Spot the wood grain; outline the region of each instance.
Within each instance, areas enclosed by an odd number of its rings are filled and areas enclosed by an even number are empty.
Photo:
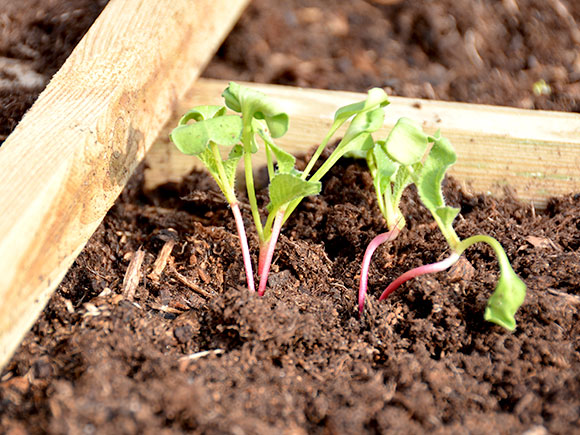
[[[406,116],[421,122],[427,131],[432,132],[438,129],[451,140],[458,153],[458,162],[450,172],[474,191],[502,195],[508,185],[522,200],[533,201],[536,208],[543,208],[548,197],[580,191],[580,114],[538,111],[482,105],[391,97],[384,127],[376,137],[385,137],[399,117]],[[295,88],[269,85],[245,84],[265,92],[286,107],[291,119],[289,132],[276,142],[293,153],[306,152],[321,141],[330,126],[335,110],[340,106],[364,99],[365,95],[356,93]],[[196,159],[180,154],[168,140],[168,133],[177,123],[177,117],[170,121],[146,158],[151,168],[146,174],[148,188],[169,180],[176,181],[198,163]],[[228,83],[223,81],[200,79],[184,99],[179,102],[178,114],[197,104],[223,104],[220,94]]]
[[[112,0],[16,129],[0,149],[0,366],[4,365],[45,304],[47,300],[119,194],[132,171],[143,157],[180,100],[223,40],[248,2],[244,0]]]

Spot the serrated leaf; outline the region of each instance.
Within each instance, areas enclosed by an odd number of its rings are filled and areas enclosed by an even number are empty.
[[[456,154],[450,142],[443,136],[438,138],[433,138],[435,141],[423,166],[417,186],[418,192],[423,203],[432,213],[439,208],[445,206],[441,184],[447,171],[456,161]]]
[[[321,190],[321,183],[316,181],[308,181],[301,179],[298,175],[290,173],[278,174],[272,178],[269,188],[270,204],[268,204],[268,210],[272,213],[279,209],[282,206],[296,199],[312,195],[317,195]]]
[[[180,125],[171,132],[170,137],[179,150],[185,154],[190,155],[198,155],[205,151],[211,141],[221,145],[231,146],[237,144],[240,139],[242,128],[242,121],[240,117],[235,115],[228,115],[200,121],[193,124]]]
[[[213,154],[211,150],[208,148],[196,156],[204,163],[204,164],[210,173],[218,183],[222,191],[224,186],[221,184],[218,170],[217,163]]]
[[[198,106],[191,109],[186,113],[182,117],[179,122],[179,125],[185,125],[191,120],[200,121],[209,119],[225,115],[226,111],[226,107],[222,106],[212,105],[207,105],[203,106]]]
[[[408,118],[400,118],[391,131],[385,142],[385,150],[391,157],[391,158],[405,166],[410,166],[419,162],[423,159],[428,146],[428,137],[414,121]]]
[[[212,151],[209,147],[197,156],[204,164],[228,200],[236,199],[231,197],[232,190],[234,186],[237,167],[240,160],[243,154],[243,149],[241,145],[235,145],[230,151],[227,158],[221,162],[222,163],[226,179],[223,181],[218,168],[218,163]]]
[[[460,210],[459,208],[450,207],[446,206],[442,206],[435,209],[435,213],[439,218],[444,226],[445,227],[451,227],[454,220],[458,214]]]
[[[268,132],[261,128],[260,122],[256,123],[258,133],[264,142],[268,145],[270,149],[273,153],[276,158],[277,162],[278,169],[277,173],[289,173],[293,171],[295,165],[296,159],[293,155],[289,153],[277,146],[269,135]]]
[[[278,105],[262,92],[239,85],[234,82],[230,82],[228,88],[222,93],[227,107],[249,118],[263,119],[266,123],[272,137],[277,138],[282,136],[287,132],[289,121],[289,117]]]
[[[223,162],[224,168],[229,186],[232,187],[234,186],[237,167],[240,160],[243,155],[243,147],[240,145],[235,145],[230,151],[227,158]]]
[[[403,166],[399,166],[399,168],[395,175],[393,183],[393,204],[398,204],[400,201],[403,193],[405,189],[408,185],[412,183],[411,173],[407,167]]]

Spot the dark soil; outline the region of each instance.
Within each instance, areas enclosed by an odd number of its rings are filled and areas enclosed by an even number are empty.
[[[0,144],[6,139],[52,77],[59,69],[109,0],[0,0]]]
[[[202,173],[194,173],[178,185],[166,185],[153,192],[142,192],[142,172],[138,172],[85,248],[0,378],[0,433],[363,433],[580,433],[580,204],[578,195],[552,200],[544,212],[510,198],[498,200],[464,191],[451,179],[444,188],[448,202],[463,209],[455,227],[462,238],[479,232],[493,235],[503,244],[516,272],[528,283],[527,299],[517,315],[518,327],[513,334],[482,320],[485,303],[497,280],[497,264],[491,251],[479,245],[469,250],[462,268],[409,282],[383,303],[376,299],[385,286],[402,271],[444,257],[444,241],[411,190],[402,204],[409,224],[399,237],[375,253],[370,274],[370,294],[362,320],[355,313],[360,262],[367,243],[384,228],[367,171],[359,162],[344,160],[325,179],[322,195],[305,200],[282,232],[265,298],[247,293],[233,219],[214,182]],[[337,1],[331,11],[323,1],[255,1],[207,71],[206,75],[360,91],[371,85],[388,85],[395,94],[577,111],[579,79],[577,27],[568,20],[580,20],[580,6],[572,1],[433,2]],[[139,255],[144,257],[135,294],[127,290],[128,265]],[[78,39],[90,22],[81,30],[76,19],[70,33],[48,32],[50,38]],[[530,86],[541,77],[553,88],[550,95],[534,96]],[[165,246],[171,254],[159,275],[153,270]],[[474,39],[482,65],[469,51]],[[70,2],[88,12],[92,2]],[[243,208],[247,228],[252,229],[247,208]],[[257,252],[257,238],[250,237],[252,252]],[[50,8],[40,20],[49,20]]]

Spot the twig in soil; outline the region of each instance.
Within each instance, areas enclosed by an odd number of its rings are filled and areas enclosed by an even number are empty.
[[[170,269],[177,279],[177,280],[191,289],[199,295],[207,299],[211,298],[211,294],[204,290],[199,286],[178,272],[173,265],[170,265]]]
[[[576,295],[570,294],[550,288],[548,288],[548,293],[549,293],[555,296],[562,297],[568,302],[572,304],[580,304],[580,296]]]
[[[141,267],[146,253],[139,248],[133,255],[123,280],[123,289],[122,293],[127,300],[134,301],[135,292],[139,283],[141,276]]]
[[[173,314],[181,314],[185,311],[183,310],[179,309],[167,306],[168,305],[163,305],[156,303],[150,303],[149,306],[152,309],[163,312]]]
[[[158,281],[161,275],[167,264],[170,255],[176,242],[170,239],[171,240],[166,241],[153,265],[153,270],[148,276],[152,281]]]
[[[194,361],[201,358],[211,355],[217,355],[225,353],[225,350],[221,349],[213,349],[215,350],[211,350],[203,351],[187,355],[179,358],[179,361]]]

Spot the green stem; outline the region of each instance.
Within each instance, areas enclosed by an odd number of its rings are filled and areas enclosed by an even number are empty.
[[[263,229],[257,203],[252,168],[252,161],[251,157],[252,151],[252,145],[253,135],[251,125],[248,125],[247,119],[243,119],[244,123],[242,136],[242,140],[244,151],[244,167],[246,186],[249,201],[255,226],[260,240],[263,240]]]
[[[398,207],[395,207],[393,203],[391,187],[388,186],[384,194],[384,206],[383,204],[384,210],[383,215],[385,218],[387,223],[387,227],[391,230],[397,227],[401,230],[405,225],[405,221],[401,215]]]
[[[267,241],[270,239],[271,235],[272,227],[274,220],[276,216],[279,212],[277,211],[273,211],[268,214],[268,216],[266,222],[264,226],[263,234],[263,238],[262,241]]]
[[[314,166],[316,162],[322,153],[324,149],[332,137],[340,127],[344,123],[342,122],[337,123],[335,122],[332,126],[330,130],[321,143],[314,154],[311,158],[307,166],[300,177],[305,180]]]
[[[215,159],[219,177],[218,183],[228,203],[231,204],[237,202],[234,191],[232,186],[229,185],[227,177],[221,156],[219,152],[219,148],[215,142],[210,142],[210,147],[213,154],[214,159]]]
[[[274,168],[273,161],[270,149],[270,147],[267,141],[264,141],[265,150],[267,162],[267,167],[269,180],[271,181],[274,176]]]
[[[498,260],[499,265],[501,270],[509,266],[511,270],[511,265],[503,248],[499,242],[492,237],[485,235],[476,235],[468,238],[464,240],[459,242],[458,244],[453,250],[460,255],[468,248],[476,243],[481,242],[488,244],[493,250]]]

